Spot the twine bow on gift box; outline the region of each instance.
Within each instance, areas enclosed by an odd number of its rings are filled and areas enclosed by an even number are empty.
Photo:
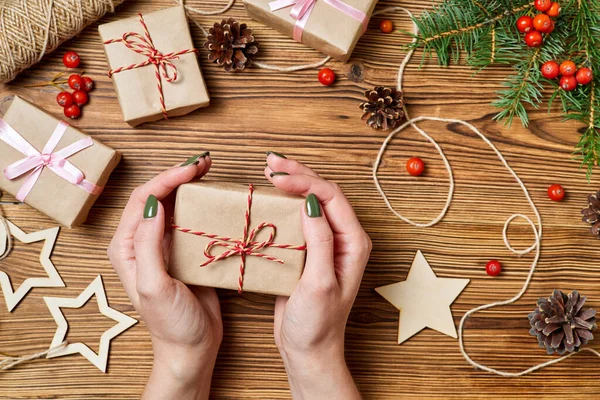
[[[99,195],[104,189],[86,180],[83,172],[66,159],[85,149],[94,145],[92,138],[87,137],[69,145],[58,151],[54,151],[69,125],[64,122],[60,121],[41,152],[36,149],[28,142],[14,129],[0,117],[0,140],[22,153],[26,157],[4,168],[4,174],[7,179],[12,180],[30,172],[15,197],[22,203],[35,185],[43,170],[47,168],[65,180],[92,194]]]
[[[198,52],[195,48],[164,54],[157,49],[154,44],[142,14],[140,12],[139,16],[144,32],[144,37],[136,32],[127,32],[123,34],[122,38],[104,41],[104,45],[121,42],[129,49],[148,58],[146,61],[117,68],[109,71],[107,76],[111,77],[120,72],[143,67],[150,65],[154,65],[160,104],[162,113],[165,119],[168,119],[161,76],[161,72],[166,82],[173,83],[178,79],[177,66],[171,61],[179,59],[181,55]],[[172,77],[169,72],[172,71]]]
[[[332,7],[357,20],[363,25],[363,34],[367,27],[369,18],[365,13],[347,4],[340,0],[274,0],[269,3],[270,11],[276,11],[288,7],[293,6],[290,15],[296,22],[293,31],[293,39],[299,42],[301,42],[304,29],[317,1],[323,1]]]
[[[276,232],[276,226],[271,223],[262,222],[255,228],[250,231],[250,218],[252,203],[252,199],[254,187],[250,183],[247,201],[247,208],[245,214],[245,222],[243,232],[243,236],[240,238],[222,237],[215,234],[211,234],[201,231],[195,231],[172,224],[173,228],[184,233],[211,238],[213,240],[207,244],[204,250],[204,254],[207,260],[199,266],[204,267],[229,257],[240,255],[241,259],[239,271],[238,288],[238,293],[242,293],[244,280],[246,256],[251,256],[260,257],[283,265],[285,261],[261,252],[259,250],[270,247],[294,250],[306,250],[306,245],[300,246],[274,243],[274,239]],[[266,228],[270,228],[271,231],[267,240],[260,242],[256,242],[255,239],[261,231]],[[212,249],[218,246],[226,248],[222,253],[216,256],[211,254]]]

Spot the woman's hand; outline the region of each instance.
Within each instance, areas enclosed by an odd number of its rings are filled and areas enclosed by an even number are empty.
[[[277,297],[275,311],[275,340],[285,364],[293,397],[297,399],[360,399],[360,395],[346,365],[344,357],[344,337],[347,320],[358,291],[366,264],[372,247],[370,239],[363,229],[347,199],[337,185],[323,179],[308,167],[275,153],[270,153],[267,158],[266,177],[278,188],[286,192],[306,196],[306,207],[302,214],[303,229],[307,245],[307,258],[304,272],[291,297]]]
[[[208,398],[212,373],[222,338],[222,325],[219,300],[213,288],[189,287],[167,275],[168,256],[171,237],[170,223],[174,205],[174,192],[177,187],[207,173],[211,165],[210,156],[206,153],[189,159],[183,166],[174,167],[160,174],[147,183],[135,189],[124,211],[120,223],[108,250],[109,257],[133,305],[146,324],[152,339],[154,354],[154,366],[143,397],[149,399],[183,399]]]

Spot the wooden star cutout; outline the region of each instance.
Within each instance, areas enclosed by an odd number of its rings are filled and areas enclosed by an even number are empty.
[[[70,343],[65,346],[49,352],[46,358],[52,358],[79,353],[82,355],[104,373],[106,369],[110,347],[111,340],[137,323],[137,320],[109,307],[108,304],[101,276],[99,274],[94,280],[76,299],[66,298],[44,297],[46,303],[58,326],[50,348],[60,345],[65,339],[68,329],[68,324],[60,308],[81,308],[95,294],[99,310],[102,314],[118,322],[119,323],[103,333],[100,340],[99,353],[97,354],[86,345],[82,343]]]
[[[60,228],[58,227],[53,228],[28,234],[24,232],[11,222],[6,220],[10,232],[6,232],[0,224],[0,255],[6,248],[6,235],[10,234],[19,241],[27,244],[41,241],[45,241],[43,247],[40,253],[40,262],[48,276],[43,278],[29,278],[24,281],[16,291],[14,291],[7,273],[0,271],[0,287],[4,295],[5,300],[9,313],[13,310],[32,288],[37,287],[65,287],[64,282],[50,259]],[[3,261],[8,262],[9,258]]]
[[[438,278],[433,271],[422,253],[417,251],[406,281],[379,287],[374,290],[400,310],[398,338],[399,345],[422,330],[427,327],[457,339],[456,330],[450,306],[467,285],[470,279]]]

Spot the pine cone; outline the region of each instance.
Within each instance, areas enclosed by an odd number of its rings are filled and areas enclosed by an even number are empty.
[[[581,212],[583,215],[582,220],[587,223],[592,224],[591,230],[592,234],[600,239],[600,190],[594,194],[590,194],[588,197],[588,207],[581,210]]]
[[[366,90],[365,95],[368,101],[361,104],[360,107],[364,112],[362,119],[370,126],[375,129],[382,129],[386,130],[395,128],[401,121],[404,116],[403,106],[404,104],[402,92],[392,88],[382,87],[376,87],[372,90]]]
[[[215,23],[213,27],[209,29],[209,34],[205,43],[204,47],[209,50],[208,59],[220,66],[223,66],[226,71],[236,70],[240,71],[251,65],[253,56],[258,52],[258,45],[254,40],[251,29],[247,28],[246,24],[240,24],[232,18],[230,18],[219,23]]]
[[[537,337],[540,347],[545,348],[548,354],[557,353],[561,355],[567,352],[579,351],[581,347],[593,339],[592,331],[596,329],[596,311],[590,308],[582,309],[587,297],[581,296],[575,289],[568,296],[559,290],[554,290],[553,294],[548,299],[540,298],[537,303],[539,308],[528,315],[531,327],[530,334]]]

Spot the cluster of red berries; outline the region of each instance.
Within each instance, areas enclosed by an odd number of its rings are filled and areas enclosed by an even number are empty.
[[[521,16],[517,21],[517,28],[521,33],[525,33],[525,41],[528,46],[533,47],[538,47],[542,45],[543,41],[543,34],[547,35],[554,31],[555,27],[555,23],[553,19],[560,15],[561,8],[559,3],[548,0],[535,0],[534,4],[535,8],[541,12],[532,18],[527,15]]]
[[[566,91],[571,91],[577,88],[578,84],[585,85],[589,84],[593,78],[593,73],[591,69],[586,67],[577,68],[576,64],[572,61],[568,60],[563,62],[559,65],[556,61],[552,60],[544,63],[541,68],[541,72],[544,77],[548,79],[555,79],[561,76],[559,86]]]
[[[81,109],[89,100],[88,92],[92,90],[94,86],[94,81],[89,77],[78,74],[71,74],[68,79],[67,82],[69,86],[74,91],[71,93],[64,91],[58,94],[56,100],[58,104],[64,108],[64,113],[66,117],[74,119],[79,118],[81,114]],[[64,65],[68,68],[75,68],[79,66],[80,62],[79,56],[75,51],[70,51],[64,54],[63,61]]]

